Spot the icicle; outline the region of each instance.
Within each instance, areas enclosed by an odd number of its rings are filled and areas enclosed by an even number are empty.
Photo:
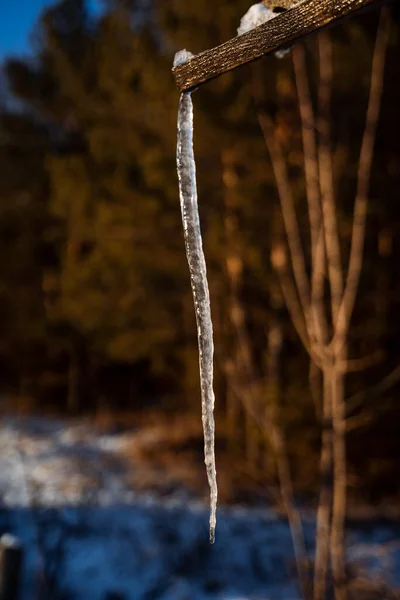
[[[180,201],[187,259],[189,266],[191,284],[194,302],[197,326],[202,406],[202,417],[204,436],[205,462],[210,490],[210,542],[214,543],[215,537],[217,493],[216,470],[215,466],[214,429],[213,354],[213,331],[210,306],[210,299],[200,226],[197,198],[196,171],[193,144],[193,106],[190,92],[184,92],[180,98],[178,116],[177,166],[180,194]]]

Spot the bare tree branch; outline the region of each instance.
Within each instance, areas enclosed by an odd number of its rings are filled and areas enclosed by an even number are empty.
[[[338,363],[338,369],[343,373],[355,372],[359,372],[367,369],[378,364],[383,358],[384,354],[382,350],[378,349],[378,350],[370,355],[357,359],[351,359],[343,360]]]
[[[316,329],[317,338],[321,345],[325,346],[328,342],[328,326],[325,312],[324,299],[324,288],[326,272],[326,252],[323,227],[321,226],[319,231],[314,265],[311,273],[312,281],[311,285],[312,291],[311,310],[314,326]]]
[[[321,292],[325,275],[325,250],[324,241],[321,235],[321,212],[319,182],[319,170],[317,152],[316,127],[305,60],[305,54],[303,45],[298,45],[293,48],[293,60],[299,103],[303,144],[306,190],[310,227],[311,249],[312,266],[311,307],[312,316],[311,325],[315,328],[316,338],[319,344],[325,344],[327,340],[327,326]]]
[[[321,197],[326,250],[328,262],[328,269],[331,292],[332,322],[336,323],[343,291],[343,275],[341,263],[339,238],[336,211],[336,206],[333,182],[333,172],[331,142],[331,121],[330,114],[333,70],[332,65],[332,44],[329,32],[323,30],[318,37],[320,76],[318,95],[319,115],[318,119],[319,141],[319,179],[321,191]]]
[[[297,219],[295,211],[293,194],[289,182],[289,178],[286,164],[281,147],[274,133],[274,128],[271,118],[264,112],[258,109],[258,118],[271,159],[280,201],[287,239],[291,257],[291,261],[293,268],[293,272],[297,287],[301,304],[306,321],[307,322],[309,314],[310,296],[310,286],[307,275],[304,256]]]
[[[292,53],[299,103],[303,140],[305,175],[309,215],[312,256],[312,264],[314,265],[321,220],[320,197],[318,177],[318,171],[317,148],[315,130],[315,121],[308,81],[303,45],[298,45],[294,46]]]
[[[361,406],[366,401],[378,397],[391,389],[394,385],[400,381],[400,364],[389,374],[378,383],[370,388],[357,393],[347,399],[346,403],[347,407],[347,414],[351,414],[355,410]]]
[[[349,264],[344,294],[339,311],[332,346],[338,341],[342,345],[348,331],[357,293],[362,266],[369,192],[374,149],[383,91],[384,74],[386,55],[388,46],[391,22],[390,7],[383,7],[381,12],[373,58],[369,98],[367,114],[359,161],[357,191],[354,209],[352,237]]]
[[[279,248],[275,248],[275,252],[271,255],[271,262],[278,275],[285,302],[293,324],[304,346],[310,357],[317,365],[321,366],[321,356],[316,348],[310,341],[307,326],[301,304],[299,300],[293,280],[287,269],[287,259],[284,247],[282,244]]]

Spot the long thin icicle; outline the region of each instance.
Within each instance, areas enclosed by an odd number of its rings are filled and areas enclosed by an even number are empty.
[[[189,266],[191,284],[194,301],[198,338],[200,374],[202,405],[202,417],[204,436],[205,462],[210,490],[210,542],[214,544],[215,536],[217,497],[217,488],[214,443],[215,439],[213,374],[213,331],[210,304],[210,299],[200,226],[197,197],[196,172],[193,144],[193,106],[190,92],[184,92],[180,98],[178,116],[177,166],[180,194],[180,201],[187,259]]]

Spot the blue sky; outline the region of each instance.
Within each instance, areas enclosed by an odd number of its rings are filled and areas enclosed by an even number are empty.
[[[29,52],[30,44],[30,35],[42,9],[56,2],[49,0],[0,0],[0,61],[10,54],[25,54]],[[91,0],[89,4],[95,11],[99,6],[99,2],[95,0]]]

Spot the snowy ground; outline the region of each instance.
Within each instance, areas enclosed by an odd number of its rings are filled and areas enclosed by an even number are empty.
[[[276,518],[272,512],[251,510],[239,507],[219,509],[216,545],[208,544],[208,508],[177,487],[160,496],[132,489],[132,485],[146,475],[140,462],[135,465],[135,447],[140,437],[153,435],[149,431],[104,435],[96,434],[88,424],[73,424],[33,418],[20,421],[9,418],[0,423],[0,534],[11,531],[22,540],[26,553],[22,600],[60,599],[111,600],[293,600],[297,598],[290,538],[286,523]],[[358,565],[370,579],[384,578],[388,583],[400,585],[400,526],[387,522],[354,526],[348,536],[350,563]],[[307,522],[307,534],[311,541],[313,524]]]

